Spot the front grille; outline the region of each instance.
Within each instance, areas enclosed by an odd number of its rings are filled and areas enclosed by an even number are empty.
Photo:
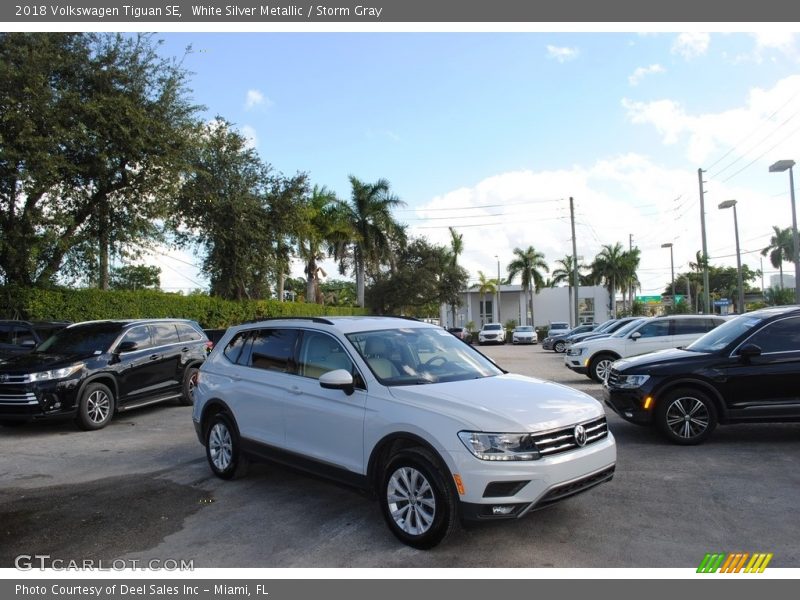
[[[570,482],[556,486],[548,491],[536,504],[534,509],[540,509],[581,493],[603,482],[610,481],[613,477],[615,466],[611,467]]]
[[[11,391],[0,388],[0,405],[27,405],[38,404],[38,400],[33,392],[21,392],[15,393]]]
[[[620,372],[612,368],[610,371],[606,382],[609,387],[615,387],[618,385],[620,377]]]
[[[575,438],[575,429],[576,425],[565,428],[543,433],[533,435],[533,440],[536,445],[540,455],[544,457],[575,449],[579,447]],[[608,429],[605,416],[582,424],[586,432],[586,445],[596,442],[608,436]]]

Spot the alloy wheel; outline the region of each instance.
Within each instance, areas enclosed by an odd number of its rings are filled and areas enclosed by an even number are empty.
[[[222,472],[228,469],[232,463],[233,453],[233,444],[231,435],[229,430],[224,423],[216,422],[209,433],[208,442],[209,456],[216,469]]]
[[[109,416],[111,408],[111,400],[107,394],[102,390],[94,390],[88,397],[86,403],[86,412],[90,421],[96,424],[104,422]]]
[[[698,399],[689,396],[676,398],[668,407],[666,411],[666,422],[668,427],[677,437],[685,439],[693,439],[704,433],[710,424],[710,417],[708,409],[704,403]]]
[[[404,466],[397,469],[389,479],[386,492],[389,510],[392,518],[397,526],[406,533],[412,535],[421,535],[427,532],[433,523],[436,512],[436,504],[434,494],[430,484],[424,475],[413,467]]]

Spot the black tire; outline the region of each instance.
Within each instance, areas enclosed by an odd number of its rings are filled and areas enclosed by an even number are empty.
[[[180,405],[190,406],[194,404],[194,391],[196,384],[199,369],[195,367],[188,367],[184,374],[182,386],[182,393],[178,401]]]
[[[557,353],[563,353],[565,350],[566,346],[565,342],[561,341],[557,341],[554,345],[553,350]]]
[[[87,431],[100,429],[105,427],[109,423],[113,416],[115,408],[115,399],[113,393],[106,385],[99,383],[89,383],[84,389],[80,397],[76,418],[76,423],[79,428]]]
[[[458,500],[452,479],[446,469],[432,453],[423,448],[413,448],[399,451],[385,465],[380,481],[378,494],[382,512],[389,528],[398,539],[409,546],[420,549],[430,549],[439,544],[453,529],[458,520]]]
[[[681,388],[672,391],[659,400],[655,413],[656,425],[663,435],[670,441],[679,445],[695,445],[704,442],[712,433],[718,422],[717,410],[712,400],[706,394],[699,390],[691,388]]]
[[[205,431],[205,443],[207,460],[212,471],[217,477],[227,480],[239,478],[246,474],[248,459],[241,453],[239,435],[232,418],[225,413],[218,413],[212,417]]]
[[[610,354],[599,354],[591,359],[588,371],[588,375],[594,382],[602,383],[607,375],[612,363],[618,359]]]

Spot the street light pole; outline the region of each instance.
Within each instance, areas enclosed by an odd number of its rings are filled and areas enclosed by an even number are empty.
[[[790,160],[781,160],[776,162],[769,167],[769,172],[778,172],[789,171],[790,187],[790,194],[792,214],[793,248],[794,256],[793,256],[795,268],[795,303],[800,305],[800,240],[798,236],[795,196],[793,177],[793,167],[796,161]]]
[[[671,279],[671,288],[673,311],[676,306],[675,289],[674,263],[673,254],[673,243],[665,243],[660,246],[663,248],[670,248]]]
[[[498,323],[502,324],[501,315],[501,311],[500,302],[501,298],[500,289],[501,284],[500,275],[500,265],[499,256],[495,255],[495,258],[497,258],[497,313]]]
[[[736,208],[737,200],[726,200],[718,205],[719,209],[733,208],[735,233],[737,265],[738,285],[738,310],[739,314],[743,314],[745,310],[744,293],[739,241],[737,213]]]

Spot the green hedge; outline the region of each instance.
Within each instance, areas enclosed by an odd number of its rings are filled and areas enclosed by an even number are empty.
[[[0,289],[0,312],[4,318],[15,318],[33,320],[66,320],[75,322],[102,319],[139,318],[162,318],[167,317],[193,319],[206,328],[222,328],[247,321],[271,317],[294,316],[342,316],[366,314],[365,309],[290,302],[281,303],[275,300],[230,301],[204,295],[193,295],[187,296],[147,290],[131,291],[106,291],[95,289],[37,289],[4,287]]]

